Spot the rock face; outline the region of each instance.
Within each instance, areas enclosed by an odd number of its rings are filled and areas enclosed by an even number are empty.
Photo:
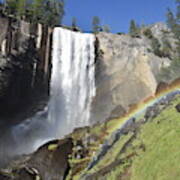
[[[55,140],[50,142],[46,144],[40,148],[34,153],[28,157],[23,159],[27,159],[24,162],[20,160],[19,162],[14,162],[12,165],[10,172],[0,172],[0,176],[1,180],[11,179],[18,180],[32,180],[36,179],[49,180],[64,180],[68,173],[69,168],[68,156],[72,153],[73,143],[71,138],[66,138],[68,139],[60,140]]]
[[[28,112],[32,112],[38,109],[39,104],[41,97],[47,97],[48,93],[48,84],[50,72],[51,56],[51,37],[52,29],[41,25],[36,25],[23,21],[16,20],[12,18],[0,15],[0,122],[4,123],[6,118],[12,119],[13,118],[15,123],[15,116],[19,113],[26,112],[23,114],[28,114]],[[34,106],[37,104],[37,107]]]
[[[97,94],[93,101],[92,108],[92,116],[91,120],[92,124],[123,115],[125,113],[136,104],[150,96],[154,95],[160,82],[158,80],[158,75],[162,67],[169,66],[171,59],[159,57],[150,52],[151,46],[151,40],[144,36],[137,38],[133,38],[128,35],[118,35],[107,33],[100,33],[95,37],[97,38],[96,47],[96,73],[95,78],[97,90]],[[48,90],[51,67],[51,38],[52,29],[43,26],[39,24],[35,25],[22,21],[18,21],[11,18],[3,17],[1,14],[0,19],[0,60],[0,115],[3,122],[7,115],[12,120],[18,112],[22,115],[22,111],[25,114],[36,111],[42,103],[41,99],[46,99],[43,97],[48,97]],[[159,23],[151,27],[154,36],[159,39],[160,43],[163,36],[162,30],[167,31],[167,29],[163,24]],[[168,33],[169,38],[173,43],[172,34]],[[26,119],[24,115],[21,119]]]
[[[112,117],[112,113],[116,112],[116,108],[120,112],[118,107],[122,107],[122,111],[127,111],[139,102],[145,100],[146,98],[154,95],[159,84],[158,75],[160,72],[162,67],[167,67],[170,63],[170,59],[164,57],[159,57],[150,52],[149,49],[151,49],[151,40],[143,36],[139,38],[133,38],[128,35],[118,35],[107,33],[99,33],[97,36],[97,48],[96,71],[96,81],[97,93],[92,106],[92,123],[101,122],[108,119]],[[158,37],[162,30],[161,28],[165,28],[164,26],[156,25],[152,27],[152,31],[156,33],[154,35]]]

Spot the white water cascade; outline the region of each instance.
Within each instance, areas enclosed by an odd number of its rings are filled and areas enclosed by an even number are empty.
[[[48,118],[50,122],[54,124],[55,127],[57,127],[57,136],[71,132],[75,127],[79,127],[88,125],[89,123],[91,104],[92,100],[95,95],[95,80],[94,76],[95,72],[94,59],[95,61],[94,43],[95,39],[93,34],[83,34],[78,32],[74,32],[60,28],[55,28],[53,38],[53,55],[52,61],[53,63],[51,81],[51,99],[49,105],[49,109]]]
[[[26,153],[34,151],[37,148],[48,141],[55,138],[61,138],[65,135],[72,132],[74,128],[85,126],[89,125],[91,106],[92,100],[95,95],[96,90],[95,87],[95,50],[94,45],[95,39],[94,35],[90,34],[86,34],[78,32],[74,32],[60,28],[55,28],[53,35],[52,70],[50,88],[50,99],[48,105],[44,111],[38,113],[33,117],[28,119],[22,123],[12,128],[12,136],[16,144],[17,149],[16,152],[21,153]]]

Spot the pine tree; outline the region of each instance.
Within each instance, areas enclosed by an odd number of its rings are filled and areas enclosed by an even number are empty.
[[[174,30],[176,22],[176,20],[172,11],[168,8],[166,16],[167,16],[167,24],[170,29]]]
[[[61,24],[62,19],[64,14],[64,0],[6,0],[5,3],[5,10],[4,12],[9,15],[16,15],[21,18],[25,16],[26,20],[34,23],[40,23],[45,24],[49,26],[53,26]]]
[[[6,12],[9,16],[9,14],[14,15],[17,13],[17,1],[15,0],[6,0],[5,3],[5,14]]]
[[[131,19],[130,24],[129,32],[132,37],[138,37],[139,35],[139,29],[134,20],[132,20]]]
[[[102,31],[108,33],[110,32],[110,28],[109,25],[105,25],[102,27]]]
[[[48,25],[53,26],[61,24],[64,13],[64,1],[62,0],[58,1],[60,0],[48,0],[45,4],[43,15],[43,22]]]
[[[62,20],[65,13],[64,10],[64,0],[54,0],[55,7],[55,11],[54,16],[56,20],[56,24],[58,24],[58,25],[62,23]]]
[[[26,12],[26,7],[27,9],[26,4],[26,0],[18,0],[17,3],[17,15],[20,17],[24,16]]]
[[[94,33],[98,33],[100,30],[101,29],[100,24],[100,20],[98,16],[94,16],[93,19],[92,24],[92,28]]]
[[[177,50],[176,48],[179,58],[180,56],[180,0],[176,0],[176,14],[174,13],[169,9],[168,8],[167,15],[167,24],[169,28],[170,28],[173,33],[175,38],[176,38],[176,44]]]
[[[77,26],[77,21],[75,17],[73,17],[72,20],[72,29],[74,29],[75,30]]]
[[[177,7],[176,8],[176,30],[175,35],[177,39],[178,37],[179,43],[180,45],[180,0],[176,0]]]
[[[180,0],[176,0],[177,7],[176,16],[177,22],[180,23]]]
[[[43,11],[44,1],[46,0],[33,0],[32,7],[33,17],[33,21],[36,23],[40,21],[41,21],[43,15]]]

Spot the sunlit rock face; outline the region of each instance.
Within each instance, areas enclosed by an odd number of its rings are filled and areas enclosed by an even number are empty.
[[[97,35],[98,49],[96,64],[96,81],[97,91],[96,96],[93,102],[92,117],[92,122],[101,122],[110,118],[111,118],[112,114],[118,107],[124,108],[122,109],[127,111],[134,106],[134,105],[155,94],[157,87],[159,83],[158,79],[158,75],[162,67],[167,67],[170,63],[170,59],[166,58],[159,57],[148,51],[148,49],[151,49],[151,41],[143,35],[138,38],[133,38],[128,35],[118,35],[107,33],[100,33]],[[162,33],[160,29],[157,31]]]

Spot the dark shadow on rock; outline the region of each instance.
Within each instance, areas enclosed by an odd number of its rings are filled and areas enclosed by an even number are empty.
[[[179,112],[180,114],[180,102],[177,106],[176,104],[176,107],[175,107],[178,113]]]
[[[39,148],[35,153],[31,154],[26,162],[24,162],[20,159],[16,161],[16,169],[15,167],[14,169],[10,167],[7,169],[11,169],[8,177],[8,174],[4,176],[3,173],[0,173],[1,176],[3,177],[2,180],[13,180],[11,179],[20,180],[32,180],[36,179],[49,180],[64,180],[68,174],[70,168],[68,160],[69,160],[69,155],[73,154],[72,153],[73,145],[73,141],[70,137],[62,140],[55,140],[48,143]]]

